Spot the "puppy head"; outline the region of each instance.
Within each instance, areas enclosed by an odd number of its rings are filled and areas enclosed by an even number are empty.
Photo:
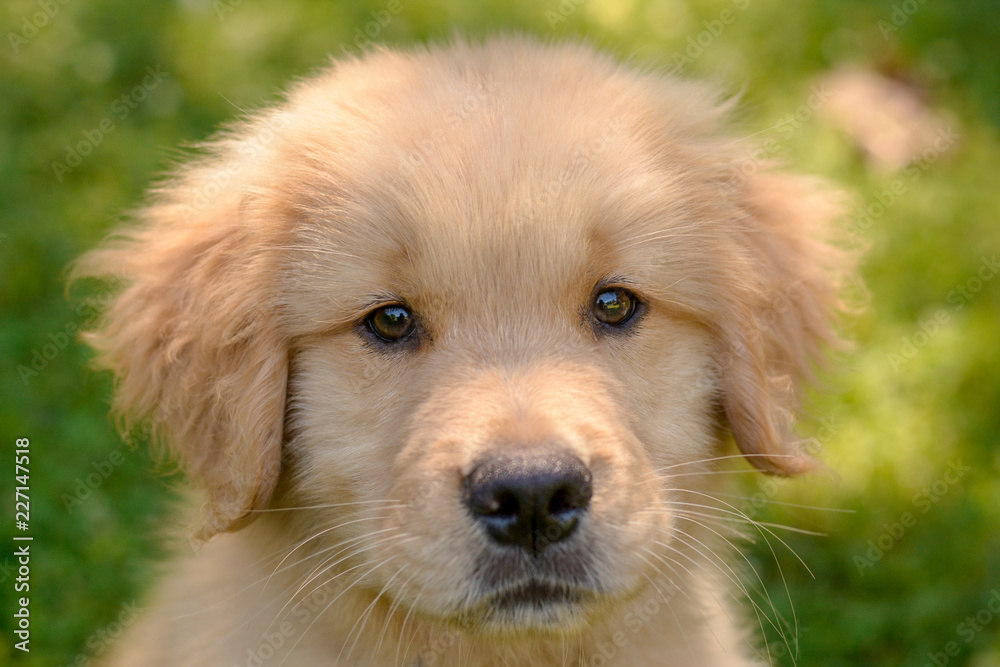
[[[670,476],[671,469],[706,470],[719,451],[719,430],[727,425],[751,463],[769,472],[797,473],[810,467],[791,433],[797,386],[830,333],[840,257],[821,237],[833,211],[821,189],[806,181],[761,170],[747,175],[750,147],[719,135],[726,105],[702,86],[620,68],[582,46],[551,47],[510,39],[409,54],[382,52],[344,63],[294,89],[281,108],[233,130],[165,187],[144,214],[144,226],[83,259],[82,273],[121,273],[130,280],[91,339],[118,378],[119,408],[130,414],[154,414],[166,440],[209,491],[204,534],[238,528],[283,485],[282,503],[315,506],[309,522],[318,546],[348,545],[339,568],[356,567],[356,583],[434,617],[490,634],[579,628],[648,581],[674,519],[668,505],[679,487],[698,488],[698,476]]]

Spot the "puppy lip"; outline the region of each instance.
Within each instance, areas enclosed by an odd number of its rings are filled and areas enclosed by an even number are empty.
[[[486,603],[496,608],[508,609],[520,607],[530,607],[541,608],[558,604],[566,604],[577,605],[587,602],[593,598],[595,593],[569,584],[546,581],[532,578],[512,585],[506,586],[489,597]]]

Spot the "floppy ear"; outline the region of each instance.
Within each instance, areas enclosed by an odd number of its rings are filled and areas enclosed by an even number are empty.
[[[277,232],[254,220],[254,203],[238,193],[204,197],[207,169],[193,169],[162,190],[157,200],[138,215],[143,223],[83,257],[75,267],[74,276],[119,276],[126,286],[115,296],[98,329],[84,336],[99,353],[96,363],[113,371],[117,380],[115,406],[127,425],[151,418],[155,436],[209,492],[199,537],[237,529],[254,517],[249,511],[267,503],[279,477],[287,374],[287,343],[278,325],[275,290]],[[240,175],[229,172],[226,180],[238,179]]]
[[[732,284],[741,286],[727,294],[726,314],[718,331],[724,408],[735,441],[751,463],[762,470],[783,475],[808,471],[816,464],[802,449],[793,429],[800,390],[825,348],[839,342],[833,328],[835,314],[844,306],[839,299],[842,278],[851,270],[848,253],[828,241],[840,206],[826,185],[803,178],[761,171],[739,182],[742,222],[740,236],[741,253],[746,261],[739,264],[742,275],[733,275]]]

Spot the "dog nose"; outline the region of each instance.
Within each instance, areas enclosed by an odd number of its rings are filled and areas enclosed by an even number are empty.
[[[545,452],[534,454],[505,454],[496,456],[478,465],[466,479],[466,503],[472,514],[496,543],[521,547],[533,555],[539,555],[550,545],[566,539],[572,535],[589,504],[592,494],[592,477],[588,468],[575,455],[559,452]]]

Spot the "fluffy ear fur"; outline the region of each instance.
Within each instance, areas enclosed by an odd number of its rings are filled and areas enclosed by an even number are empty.
[[[151,418],[155,436],[208,491],[200,537],[239,528],[252,518],[251,510],[267,503],[279,477],[288,361],[287,343],[280,329],[273,292],[277,267],[273,249],[282,245],[262,215],[255,215],[254,198],[238,192],[206,193],[206,184],[247,182],[235,160],[223,165],[203,164],[189,169],[160,192],[156,200],[139,215],[142,224],[83,257],[74,269],[74,276],[120,277],[126,286],[116,295],[97,330],[84,335],[99,354],[97,363],[114,371],[117,381],[116,408],[128,424]]]
[[[825,185],[798,177],[762,171],[739,181],[742,216],[741,246],[748,262],[741,267],[749,270],[742,276],[734,276],[730,284],[742,287],[731,294],[718,332],[725,413],[736,442],[749,461],[762,470],[780,474],[795,474],[814,468],[815,462],[801,449],[792,428],[802,381],[810,377],[813,364],[818,361],[824,346],[832,346],[839,342],[833,328],[835,313],[844,306],[839,299],[842,278],[850,267],[846,253],[828,241],[834,219],[842,208]]]

